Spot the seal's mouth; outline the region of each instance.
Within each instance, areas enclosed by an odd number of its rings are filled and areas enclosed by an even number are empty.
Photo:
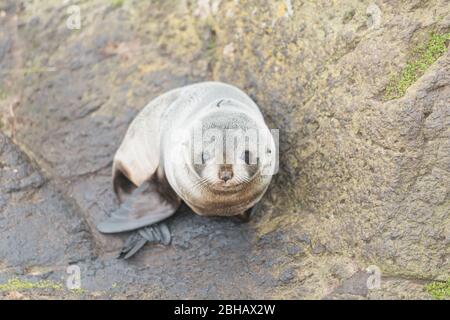
[[[236,182],[232,180],[225,181],[221,180],[209,184],[211,188],[216,190],[225,192],[228,191],[234,191],[234,193],[237,189],[237,188],[241,187],[246,184],[242,183]]]
[[[254,201],[243,203],[234,203],[230,205],[229,201],[225,201],[218,203],[217,202],[213,203],[203,204],[204,205],[195,204],[185,201],[188,206],[195,212],[200,215],[205,216],[231,216],[243,213],[244,211],[248,209],[253,205]]]

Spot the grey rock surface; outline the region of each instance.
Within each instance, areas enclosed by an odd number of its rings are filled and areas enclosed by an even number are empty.
[[[450,33],[450,10],[447,1],[378,1],[376,9],[371,1],[275,1],[262,4],[257,1],[205,1],[147,2],[127,0],[115,5],[110,1],[79,1],[83,23],[79,31],[66,28],[67,6],[60,1],[5,1],[0,4],[0,39],[0,130],[13,138],[15,145],[1,134],[0,197],[0,280],[6,281],[12,277],[45,278],[59,283],[66,278],[65,268],[73,262],[81,267],[84,293],[46,290],[29,292],[30,297],[89,298],[339,298],[358,299],[397,298],[429,298],[422,288],[426,282],[450,278],[450,56],[448,49],[399,99],[385,100],[385,91],[392,75],[401,72],[413,54],[414,48],[427,40],[431,32]],[[174,239],[170,247],[148,246],[130,263],[113,258],[127,236],[100,235],[94,226],[118,206],[111,188],[111,160],[131,120],[152,98],[172,88],[203,80],[221,80],[243,88],[260,106],[271,127],[280,129],[281,168],[255,217],[246,225],[230,219],[202,218],[185,209],[168,221]],[[369,290],[363,285],[368,265],[377,265],[383,274],[381,289]]]
[[[29,273],[37,270],[56,269],[77,261],[81,261],[91,257],[92,240],[86,225],[74,206],[44,178],[24,153],[5,136],[0,133],[0,226],[1,239],[0,244],[1,259],[0,263],[1,269],[18,269],[22,272]]]

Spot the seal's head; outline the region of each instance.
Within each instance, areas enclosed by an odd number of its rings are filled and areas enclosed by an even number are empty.
[[[171,168],[168,178],[169,182],[184,201],[196,212],[201,215],[234,215],[243,213],[259,201],[269,185],[273,171],[275,148],[273,137],[261,117],[255,119],[255,115],[240,111],[238,107],[229,106],[226,108],[214,110],[199,117],[193,124],[172,150],[171,163],[167,163]]]

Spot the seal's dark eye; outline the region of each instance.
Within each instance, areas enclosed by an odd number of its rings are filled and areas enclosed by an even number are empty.
[[[247,150],[243,153],[242,158],[248,166],[250,163],[250,152]]]
[[[209,153],[207,152],[202,152],[202,158],[201,156],[202,160],[202,164],[203,164],[207,163],[205,162],[208,161],[210,157],[209,158]]]

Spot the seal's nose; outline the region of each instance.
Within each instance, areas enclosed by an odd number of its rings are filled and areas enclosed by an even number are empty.
[[[221,167],[219,171],[219,179],[224,180],[222,181],[226,182],[232,178],[233,177],[233,173],[232,168],[226,167]]]

